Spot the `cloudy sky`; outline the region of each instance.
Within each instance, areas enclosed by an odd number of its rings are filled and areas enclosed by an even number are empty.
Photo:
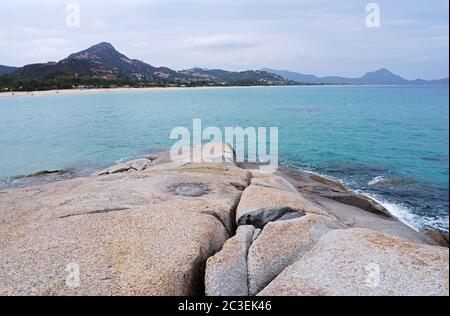
[[[372,1],[355,0],[139,0],[16,0],[2,2],[0,9],[0,64],[19,66],[30,63],[62,59],[67,55],[103,41],[111,42],[116,48],[130,57],[142,60],[156,66],[167,66],[178,70],[195,67],[220,68],[233,70],[256,69],[267,67],[323,75],[359,76],[368,71],[385,67],[410,79],[421,77],[426,79],[448,77],[449,29],[448,0],[374,0],[380,7],[381,24],[379,28],[367,28],[366,23],[366,5]],[[80,27],[70,28],[66,25],[66,6],[71,3],[79,4],[80,11]]]

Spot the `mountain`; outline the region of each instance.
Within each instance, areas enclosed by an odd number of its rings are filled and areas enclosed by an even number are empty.
[[[34,64],[25,66],[17,70],[11,74],[13,80],[33,79],[38,80],[50,80],[62,75],[77,77],[83,77],[107,79],[127,78],[148,83],[203,84],[239,85],[256,84],[264,84],[268,85],[283,84],[289,84],[289,81],[277,75],[263,71],[232,72],[220,70],[210,70],[197,68],[180,72],[164,67],[155,67],[138,60],[129,58],[115,49],[111,44],[103,42],[80,52],[72,54],[66,58],[58,62],[51,62],[43,64]]]
[[[361,85],[448,85],[449,78],[437,80],[424,80],[420,79],[414,80],[407,80],[395,74],[384,68],[377,71],[369,72],[359,78],[348,78],[336,76],[319,77],[309,74],[304,74],[283,70],[263,69],[263,70],[280,76],[286,79],[299,83],[322,84],[338,84]]]
[[[18,69],[17,67],[12,67],[8,66],[0,65],[0,74],[8,74],[12,73]]]
[[[14,86],[13,82],[17,82],[20,88],[20,81],[27,79],[33,79],[39,81],[49,81],[63,76],[85,80],[87,78],[106,80],[119,79],[134,85],[174,84],[181,85],[281,85],[304,84],[340,84],[363,85],[448,85],[449,78],[438,80],[407,80],[383,68],[377,71],[370,72],[359,78],[348,78],[336,76],[320,77],[309,74],[304,74],[282,70],[267,69],[236,72],[214,69],[196,68],[180,71],[176,71],[166,67],[155,67],[136,59],[132,59],[117,51],[110,43],[102,42],[87,49],[71,55],[61,61],[27,65],[21,68],[9,67],[0,65],[0,74],[8,74],[9,86]],[[72,85],[66,81],[66,86],[77,86],[74,80]]]
[[[13,73],[14,79],[44,79],[53,78],[59,75],[66,75],[94,77],[107,79],[120,78],[130,78],[154,80],[165,80],[169,79],[174,80],[178,79],[178,73],[168,68],[161,67],[157,68],[135,59],[131,59],[120,53],[109,43],[100,43],[85,50],[77,53],[72,54],[68,57],[56,63],[37,64],[27,65]]]

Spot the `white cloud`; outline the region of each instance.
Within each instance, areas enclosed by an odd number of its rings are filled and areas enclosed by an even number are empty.
[[[413,19],[394,19],[387,22],[387,25],[396,26],[410,26],[418,23],[418,21]]]
[[[24,42],[18,45],[16,49],[21,51],[21,58],[38,58],[42,62],[53,60],[58,60],[62,54],[67,55],[71,53],[73,48],[73,43],[67,39],[61,38],[38,38],[33,40]]]
[[[204,36],[196,37],[192,37],[185,40],[181,42],[181,47],[185,48],[202,49],[240,49],[245,48],[254,47],[258,45],[256,42],[242,36],[235,35],[231,34],[217,34],[215,35]]]
[[[410,61],[409,59],[410,63],[420,63],[426,61],[431,57],[428,56],[422,56],[420,57],[411,58]]]
[[[211,68],[231,68],[235,70],[266,67],[283,68],[322,75],[334,75],[355,76],[380,66],[388,68],[406,77],[443,77],[448,75],[448,0],[434,0],[428,3],[421,0],[377,0],[382,9],[382,25],[387,26],[376,30],[368,30],[365,26],[365,2],[358,0],[252,0],[240,1],[218,0],[69,0],[65,1],[45,0],[33,1],[25,0],[3,1],[0,13],[0,64],[17,65],[64,58],[69,53],[84,49],[98,42],[109,41],[129,57],[144,60],[151,64],[179,69],[200,66]],[[68,29],[65,25],[65,5],[70,2],[79,2],[81,10],[81,28]],[[413,61],[417,67],[411,67]]]
[[[91,32],[104,32],[109,30],[109,24],[103,19],[102,18],[88,17],[81,16],[80,23],[82,29]]]

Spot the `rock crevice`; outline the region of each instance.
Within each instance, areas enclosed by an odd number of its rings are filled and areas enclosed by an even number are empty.
[[[324,245],[333,248],[333,236],[352,235],[353,227],[366,225],[375,230],[360,230],[358,238],[369,241],[376,236],[380,241],[384,239],[397,244],[382,248],[379,256],[392,257],[398,256],[398,251],[403,251],[401,243],[418,251],[430,251],[440,258],[439,263],[427,262],[449,279],[445,266],[448,262],[448,249],[425,244],[438,244],[422,234],[413,231],[390,216],[383,207],[370,200],[349,192],[342,186],[330,180],[306,173],[296,178],[295,186],[300,190],[294,192],[291,187],[274,175],[262,175],[254,171],[250,186],[245,189],[237,208],[236,221],[239,227],[252,227],[253,237],[247,247],[247,252],[242,252],[238,255],[229,249],[223,250],[208,260],[206,276],[207,282],[207,295],[340,295],[360,295],[364,293],[376,295],[389,295],[389,288],[393,286],[398,278],[405,278],[398,272],[402,269],[394,260],[387,285],[377,285],[378,290],[367,291],[363,288],[337,287],[331,283],[321,287],[319,278],[316,283],[308,281],[311,276],[298,276],[299,262],[306,262]],[[409,275],[410,280],[402,280],[410,287],[405,291],[392,288],[391,293],[395,295],[403,295],[408,292],[423,295],[445,295],[445,291],[438,290],[444,288],[448,291],[448,284],[437,281],[432,285],[422,285],[423,276]],[[362,256],[353,257],[359,250],[350,246],[336,251],[336,256],[345,256],[348,270],[362,271],[359,265]],[[321,269],[321,264],[338,278],[343,277],[351,280],[351,276],[341,276],[341,271],[332,264],[330,259],[326,259],[321,263],[315,263],[315,269]],[[237,280],[246,277],[247,291],[211,291],[227,284],[241,284],[240,289],[243,289],[244,280]],[[423,270],[421,266],[417,266],[418,262],[411,261],[406,264],[407,269]],[[393,233],[410,241],[390,236],[385,233]],[[300,184],[298,179],[308,179],[308,185]],[[312,193],[311,187],[319,188],[320,194]],[[301,271],[306,274],[309,265],[303,265]],[[371,267],[370,262],[363,268],[364,272]],[[361,275],[354,275],[355,283]],[[233,258],[236,260],[224,260],[224,258]],[[422,290],[414,289],[411,284]],[[348,211],[347,217],[342,215]],[[321,277],[326,281],[326,275]],[[330,194],[324,195],[327,190]],[[237,270],[241,272],[232,274]],[[242,273],[245,268],[247,273]]]

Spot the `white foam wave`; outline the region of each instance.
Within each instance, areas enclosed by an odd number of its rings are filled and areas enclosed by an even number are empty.
[[[367,185],[371,186],[378,185],[376,184],[382,183],[388,180],[387,179],[387,178],[383,176],[378,176],[376,177],[371,181],[367,183],[369,184]]]
[[[438,230],[449,231],[449,215],[445,216],[424,216],[416,214],[410,208],[405,205],[386,200],[379,196],[359,190],[352,190],[353,185],[340,179],[314,171],[307,170],[299,168],[304,172],[314,174],[340,183],[351,191],[365,196],[373,200],[383,206],[394,217],[404,224],[417,231],[429,230],[430,228]],[[379,176],[370,181],[368,185],[373,185],[389,180],[383,176]]]
[[[449,231],[449,216],[444,217],[440,216],[439,217],[427,216],[418,215],[413,213],[411,209],[404,205],[384,200],[384,199],[369,193],[358,192],[372,199],[387,209],[389,212],[391,214],[400,221],[413,229],[417,231],[421,231],[426,230],[432,228],[438,230],[442,230]]]
[[[114,163],[119,164],[130,161],[131,160],[135,158],[129,157],[124,157],[126,158],[122,158],[116,161],[116,162]]]

